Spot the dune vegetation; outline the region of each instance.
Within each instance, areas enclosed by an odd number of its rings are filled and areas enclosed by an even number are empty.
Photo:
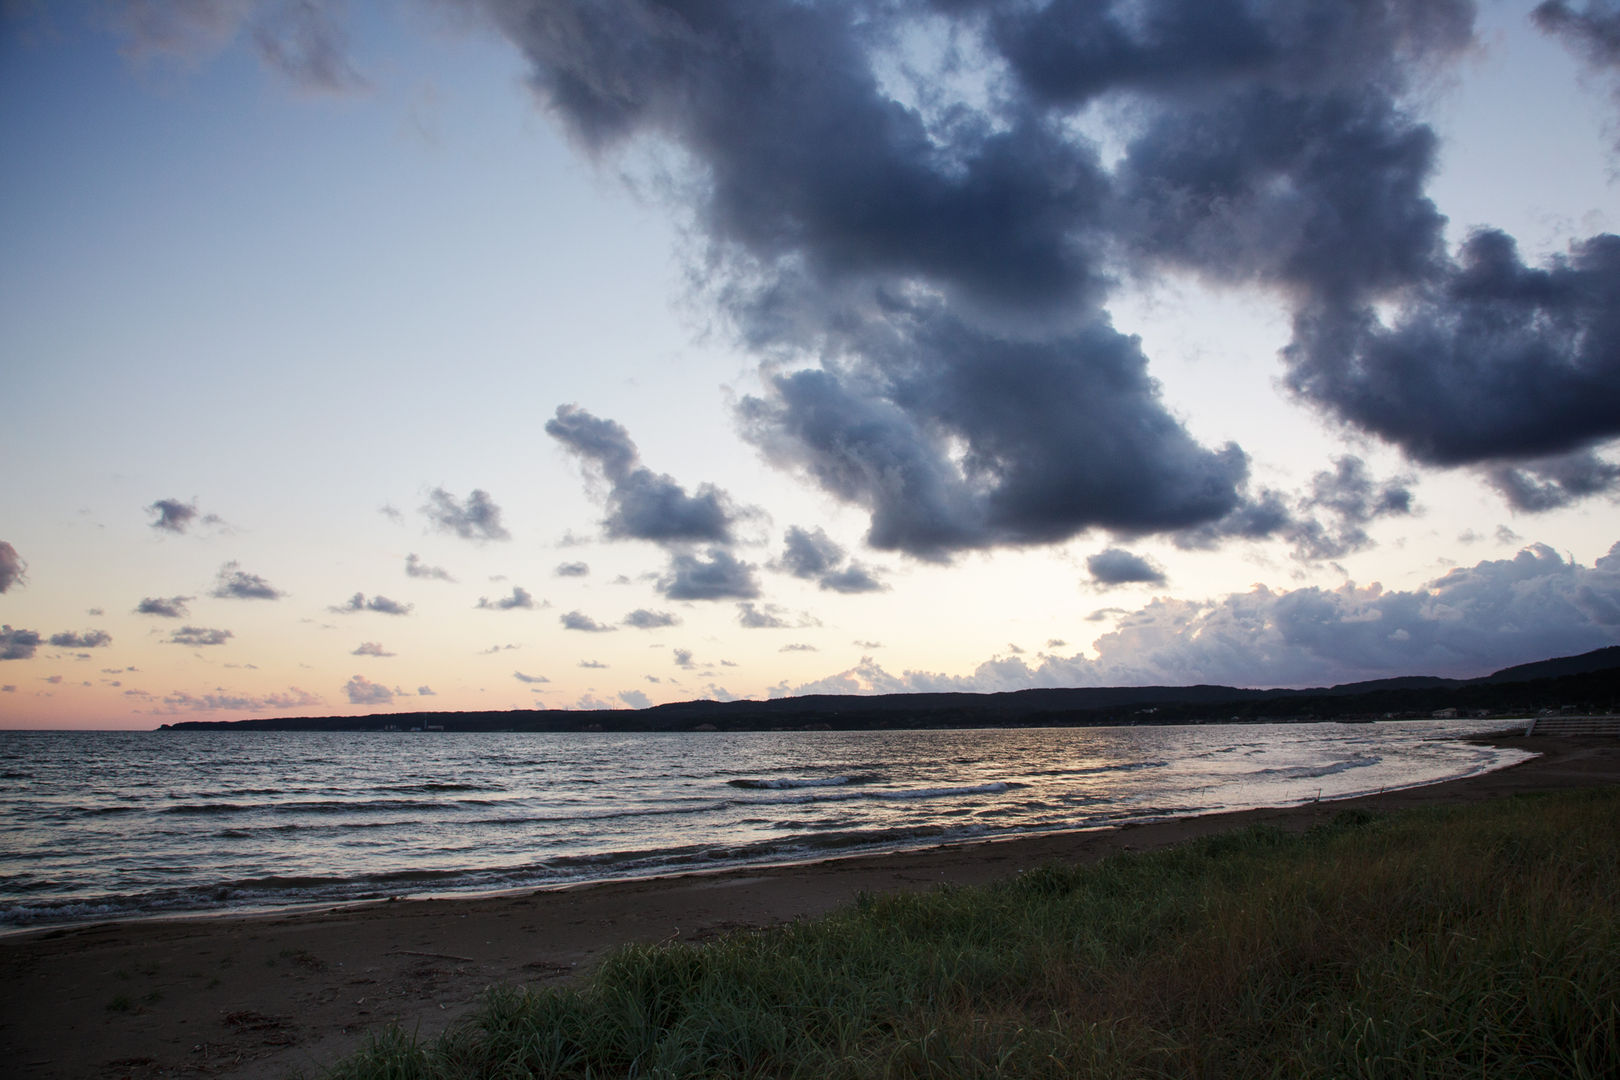
[[[1599,788],[1375,815],[1350,810],[1304,833],[1252,828],[1157,852],[1124,854],[1084,866],[1048,865],[990,886],[868,896],[824,918],[703,942],[626,947],[570,987],[492,989],[474,1017],[431,1041],[392,1029],[328,1072],[331,1080],[502,1077],[1599,1077],[1620,1075],[1620,790]]]

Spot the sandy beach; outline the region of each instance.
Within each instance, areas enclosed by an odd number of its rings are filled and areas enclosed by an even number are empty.
[[[819,914],[851,900],[859,892],[984,882],[1050,861],[1086,861],[1120,851],[1164,847],[1211,833],[1261,822],[1298,830],[1350,807],[1377,809],[1484,800],[1526,791],[1620,783],[1620,739],[1507,736],[1490,741],[1541,755],[1517,766],[1484,775],[1344,801],[1180,819],[1120,828],[839,859],[811,864],[623,882],[478,898],[391,901],[279,914],[134,921],[42,930],[0,938],[0,1057],[14,1076],[49,1078],[186,1076],[277,1079],[301,1071],[313,1074],[362,1043],[368,1032],[391,1023],[432,1035],[473,1007],[480,991],[490,984],[555,985],[586,969],[606,950],[626,942],[699,941],[738,927],[761,927]]]

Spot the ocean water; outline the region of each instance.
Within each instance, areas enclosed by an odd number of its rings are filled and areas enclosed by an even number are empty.
[[[654,734],[145,732],[0,732],[0,932],[56,923],[529,887],[806,859],[1337,798],[1477,773],[1520,761],[1526,754],[1461,742],[1481,727],[1477,720],[1365,724],[1243,725],[949,731]]]

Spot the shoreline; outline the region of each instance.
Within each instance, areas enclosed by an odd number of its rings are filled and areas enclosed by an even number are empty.
[[[1120,851],[1152,849],[1260,823],[1300,830],[1348,809],[1390,810],[1429,804],[1474,802],[1527,791],[1620,783],[1620,739],[1500,734],[1475,740],[1540,755],[1504,768],[1431,784],[1335,800],[887,852],[467,896],[353,902],[262,913],[207,913],[25,929],[0,937],[0,1052],[25,1075],[42,1077],[195,1075],[253,1080],[321,1069],[361,1045],[367,1032],[393,1022],[430,1036],[469,1010],[489,984],[555,985],[586,969],[606,951],[627,942],[702,941],[735,929],[764,927],[824,913],[868,892],[983,883],[1050,861],[1089,862]]]

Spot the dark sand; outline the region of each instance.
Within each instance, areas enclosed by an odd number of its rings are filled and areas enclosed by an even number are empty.
[[[488,984],[554,985],[580,971],[611,947],[628,942],[699,941],[738,927],[761,927],[826,912],[861,892],[983,882],[1049,861],[1091,861],[1113,852],[1164,847],[1203,835],[1261,822],[1298,830],[1348,808],[1392,809],[1423,804],[1473,802],[1525,791],[1620,783],[1620,739],[1504,736],[1490,741],[1540,753],[1524,764],[1485,775],[1351,800],[1175,820],[1139,826],[831,860],[814,864],[636,881],[472,899],[394,901],[284,914],[133,921],[40,931],[0,938],[0,1074],[50,1078],[191,1076],[276,1079],[302,1070],[312,1075],[361,1044],[367,1033],[393,1021],[428,1036],[468,1011]]]

